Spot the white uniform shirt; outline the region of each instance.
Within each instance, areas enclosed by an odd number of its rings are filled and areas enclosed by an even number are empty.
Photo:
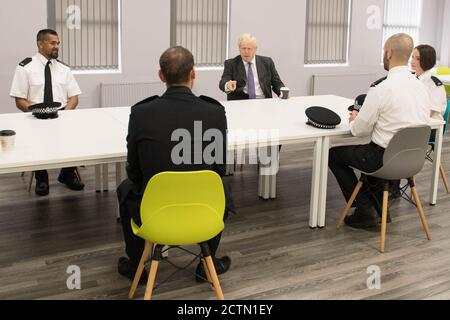
[[[264,99],[265,97],[260,85],[259,80],[256,64],[256,55],[251,62],[252,64],[252,69],[254,77],[255,88],[256,98],[259,99]],[[248,77],[248,73],[249,63],[243,60],[244,67],[247,75]],[[247,85],[243,88],[244,93],[248,94],[248,85]]]
[[[351,122],[350,127],[353,135],[359,137],[364,137],[371,136],[371,141],[382,147],[386,148],[392,138],[400,129],[411,126],[429,124],[430,120],[430,108],[431,104],[428,92],[424,84],[420,81],[409,71],[407,65],[390,69],[387,79],[377,86],[370,89],[365,100],[364,104],[355,120]]]
[[[445,112],[447,104],[447,96],[444,85],[438,86],[432,79],[432,71],[428,70],[422,74],[419,78],[422,82],[427,87],[429,94],[431,102],[431,110],[440,113],[440,118],[438,115],[437,119],[443,120],[443,115]]]
[[[16,69],[9,96],[27,99],[31,105],[42,103],[44,99],[45,75],[45,68],[48,61],[44,56],[39,53],[32,57],[32,61],[23,66],[19,65]],[[66,107],[68,99],[74,96],[80,95],[81,91],[69,67],[52,58],[50,67],[52,79],[53,98],[54,102],[59,102]]]

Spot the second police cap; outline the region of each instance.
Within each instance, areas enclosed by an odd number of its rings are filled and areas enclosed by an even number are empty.
[[[359,112],[365,101],[367,95],[365,94],[361,94],[363,95],[359,95],[355,100],[354,105],[349,106],[348,109],[350,112],[357,111]]]

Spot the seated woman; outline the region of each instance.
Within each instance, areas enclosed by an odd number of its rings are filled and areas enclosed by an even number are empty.
[[[419,45],[414,49],[412,57],[411,66],[412,70],[415,71],[417,77],[424,83],[428,90],[432,104],[431,107],[431,112],[430,117],[443,120],[443,115],[445,112],[447,104],[447,98],[445,88],[442,82],[438,78],[433,76],[431,70],[436,64],[436,52],[434,48],[428,45]]]

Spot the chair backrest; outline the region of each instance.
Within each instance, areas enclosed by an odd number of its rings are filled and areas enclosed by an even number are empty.
[[[425,161],[425,157],[428,147],[428,142],[431,132],[431,128],[428,126],[416,126],[402,129],[395,134],[385,151],[383,158],[383,167],[374,173],[370,174],[372,176],[387,180],[396,180],[413,177],[422,169]]]
[[[210,240],[222,231],[224,227],[223,218],[225,206],[225,195],[222,181],[219,175],[212,171],[193,171],[189,172],[163,172],[152,177],[147,186],[141,204],[141,215],[142,225],[136,235],[157,244],[174,245],[196,244]]]
[[[450,67],[444,66],[438,66],[436,69],[436,75],[450,75]]]

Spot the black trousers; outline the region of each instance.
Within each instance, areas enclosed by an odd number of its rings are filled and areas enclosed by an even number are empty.
[[[139,264],[145,245],[145,241],[141,238],[134,235],[131,225],[131,218],[137,225],[141,226],[140,211],[140,205],[142,200],[142,196],[136,194],[133,190],[133,186],[131,181],[127,179],[118,187],[117,192],[119,203],[119,208],[125,244],[125,251],[131,262],[136,266]],[[222,232],[215,237],[208,241],[208,243],[212,257],[215,257],[221,238]],[[224,214],[224,222],[227,220],[229,211],[231,211],[227,202]],[[230,199],[229,191],[228,187],[225,187],[227,201]]]
[[[357,145],[337,147],[330,149],[329,160],[329,167],[335,176],[346,200],[348,202],[358,182],[358,179],[353,168],[367,172],[374,172],[383,166],[383,161],[384,149],[373,143],[365,145]],[[373,177],[367,176],[367,181],[365,181],[361,190],[356,200],[356,207],[364,211],[372,206],[381,214],[381,204],[383,189],[383,180]]]
[[[40,171],[35,171],[35,177],[37,181],[48,181],[48,172],[45,170],[38,170]],[[68,174],[72,174],[76,169],[76,167],[71,167],[69,168],[62,168],[60,173],[63,177],[64,176]]]

